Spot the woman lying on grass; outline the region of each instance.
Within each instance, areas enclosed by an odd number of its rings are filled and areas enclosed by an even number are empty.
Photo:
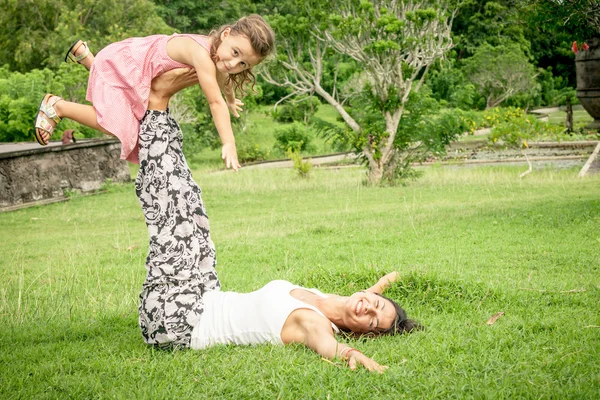
[[[369,370],[382,372],[386,368],[357,350],[337,341],[335,334],[339,329],[360,334],[391,334],[408,332],[420,326],[407,318],[405,311],[394,302],[379,295],[397,277],[396,273],[386,275],[373,287],[347,297],[321,293],[317,290],[300,287],[281,280],[273,281],[256,291],[249,293],[222,292],[217,278],[215,253],[200,189],[193,180],[182,150],[182,133],[177,123],[167,111],[155,110],[155,104],[151,104],[141,125],[139,143],[140,167],[136,181],[136,191],[143,209],[150,236],[150,243],[146,266],[148,273],[140,297],[139,320],[143,335],[147,343],[161,346],[165,345],[201,349],[218,344],[249,344],[268,343],[279,344],[302,343],[327,359],[339,358],[346,361],[352,370],[360,364]]]
[[[379,295],[398,276],[395,272],[384,276],[372,287],[348,297],[322,293],[315,289],[307,289],[282,280],[273,281],[256,291],[249,293],[222,292],[215,268],[216,262],[214,245],[210,237],[209,225],[200,189],[194,181],[182,151],[182,133],[177,123],[169,114],[167,107],[170,97],[178,91],[198,82],[194,70],[172,70],[153,79],[148,108],[140,126],[139,143],[140,166],[135,184],[136,192],[142,206],[150,236],[149,252],[146,263],[147,275],[140,297],[139,322],[146,343],[154,345],[201,349],[218,344],[250,344],[267,343],[280,344],[303,343],[327,359],[341,358],[354,370],[359,363],[369,370],[383,372],[385,368],[359,351],[337,341],[335,334],[340,330],[363,334],[392,334],[408,332],[421,326],[407,318],[405,311],[394,302]]]

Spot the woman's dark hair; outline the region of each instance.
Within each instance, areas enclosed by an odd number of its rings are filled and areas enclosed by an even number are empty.
[[[396,317],[389,328],[380,330],[376,332],[362,333],[355,332],[345,327],[338,327],[340,331],[350,337],[358,338],[367,337],[374,337],[386,335],[392,335],[408,333],[415,331],[424,330],[424,326],[414,320],[407,318],[406,311],[393,300],[378,293],[375,294],[388,301],[393,305],[396,313]]]
[[[225,29],[230,28],[231,35],[243,35],[249,39],[253,49],[261,61],[274,51],[275,47],[275,36],[273,31],[266,21],[260,15],[253,14],[246,17],[242,17],[232,25],[224,25],[217,29],[212,31],[209,35],[212,39],[211,56],[214,61],[216,61],[216,49],[221,45],[221,35]],[[253,90],[256,79],[250,68],[237,74],[228,75],[227,82],[231,82],[234,90],[242,95],[246,94],[244,85],[251,82]]]
[[[394,321],[391,326],[387,329],[379,331],[379,335],[393,335],[407,333],[418,330],[424,330],[424,328],[421,324],[414,320],[408,318],[405,310],[401,307],[394,301],[378,293],[377,295],[388,301],[393,305],[396,312],[396,317]]]

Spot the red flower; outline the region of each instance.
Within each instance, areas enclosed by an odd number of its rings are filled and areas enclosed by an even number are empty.
[[[581,49],[585,51],[589,49],[589,45],[588,47],[587,43],[584,43],[581,47]]]
[[[578,42],[574,41],[571,48],[574,53],[577,54],[578,50],[577,43]]]

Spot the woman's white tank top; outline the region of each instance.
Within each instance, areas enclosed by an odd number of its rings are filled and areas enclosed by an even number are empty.
[[[317,308],[292,297],[290,293],[293,289],[301,288],[325,298],[328,297],[316,289],[307,289],[282,280],[278,280],[270,282],[260,289],[249,293],[244,293],[213,291],[205,293],[203,297],[205,307],[199,322],[193,329],[190,347],[194,349],[201,349],[218,344],[232,344],[241,345],[265,343],[282,344],[281,333],[284,324],[290,314],[296,309],[305,308],[313,310],[323,316]],[[338,328],[332,323],[333,330],[337,332]]]

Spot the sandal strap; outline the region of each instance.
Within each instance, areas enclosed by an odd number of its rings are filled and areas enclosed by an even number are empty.
[[[38,114],[38,116],[36,119],[35,127],[43,130],[51,134],[53,133],[54,127],[48,120],[41,115]]]
[[[87,42],[84,41],[80,46],[84,46],[85,50],[80,55],[76,56],[73,51],[70,51],[68,55],[69,59],[74,63],[77,63],[82,60],[90,54],[90,51],[88,45],[87,47]]]
[[[57,115],[56,111],[53,106],[59,101],[63,99],[62,98],[57,96],[53,96],[47,101],[43,101],[39,108],[39,111],[43,112],[47,117],[52,119],[53,120],[57,123],[61,122],[61,118]]]

